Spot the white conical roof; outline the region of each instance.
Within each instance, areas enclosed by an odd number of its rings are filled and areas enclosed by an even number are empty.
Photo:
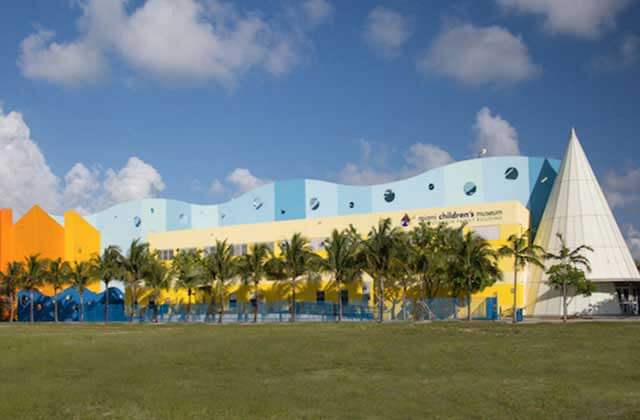
[[[585,252],[591,262],[592,270],[586,277],[594,281],[640,281],[640,276],[624,239],[581,145],[574,129],[572,129],[567,149],[544,212],[536,237],[536,242],[549,252],[557,252],[561,245],[556,233],[562,234],[570,249],[584,244],[593,248],[594,252]]]

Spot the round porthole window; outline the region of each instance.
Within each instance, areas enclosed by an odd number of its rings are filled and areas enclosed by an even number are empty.
[[[470,196],[474,195],[477,191],[477,187],[475,183],[471,182],[467,182],[464,186],[463,189],[464,193],[468,196]]]
[[[253,201],[252,204],[255,210],[258,210],[262,208],[264,203],[262,201],[260,198],[256,197]]]
[[[150,213],[153,214],[155,213],[155,209],[154,208],[150,208]]]
[[[393,202],[395,198],[395,194],[391,189],[387,189],[384,193],[384,200],[389,203]]]
[[[429,183],[431,184],[428,184],[428,189],[431,191],[435,189],[435,185],[433,183]]]
[[[142,222],[140,217],[139,216],[135,216],[133,220],[134,220],[134,226],[137,228],[141,226],[141,222]]]
[[[285,209],[281,209],[280,212],[281,215],[283,215],[287,212],[286,211]]]
[[[518,178],[519,174],[518,170],[514,167],[510,167],[506,169],[505,174],[505,179],[510,180],[515,180]]]
[[[320,200],[315,197],[314,197],[310,199],[309,205],[312,211],[318,210],[318,209],[320,206]]]
[[[352,201],[351,200],[348,204],[349,208],[353,208],[355,207],[355,203]]]

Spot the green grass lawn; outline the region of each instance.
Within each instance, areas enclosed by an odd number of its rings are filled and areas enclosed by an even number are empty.
[[[236,326],[196,325],[86,325],[0,325],[0,418],[280,418],[640,418],[640,323],[603,323],[518,325],[483,323],[387,324],[317,324]]]

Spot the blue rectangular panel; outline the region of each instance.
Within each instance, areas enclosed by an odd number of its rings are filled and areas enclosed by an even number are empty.
[[[305,218],[305,180],[292,180],[288,181],[277,182],[275,185],[276,207],[276,220],[284,220],[301,219]]]

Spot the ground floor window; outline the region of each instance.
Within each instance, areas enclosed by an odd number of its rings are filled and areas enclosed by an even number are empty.
[[[616,284],[616,291],[619,303],[621,308],[621,312],[626,315],[640,315],[640,285],[634,284]]]
[[[316,303],[321,304],[325,302],[325,292],[323,291],[317,291],[316,294]]]

